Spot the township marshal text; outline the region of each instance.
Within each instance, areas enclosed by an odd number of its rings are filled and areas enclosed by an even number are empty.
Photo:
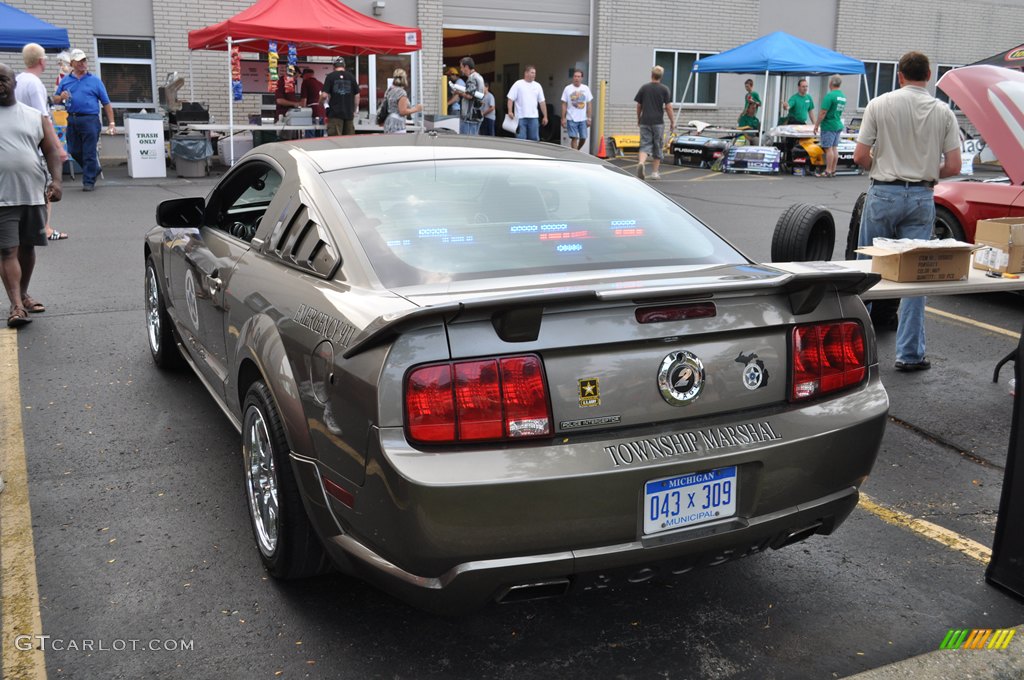
[[[603,447],[615,466],[629,465],[637,462],[669,457],[684,454],[692,454],[704,451],[708,452],[751,444],[782,440],[781,436],[776,433],[769,421],[760,421],[731,426],[726,426],[687,431],[643,439],[622,442]]]

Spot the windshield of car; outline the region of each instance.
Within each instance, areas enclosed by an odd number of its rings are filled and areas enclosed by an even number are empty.
[[[352,224],[380,280],[389,287],[506,276],[626,268],[747,263],[746,259],[699,221],[663,195],[632,178],[602,166],[554,161],[510,159],[478,159],[403,163],[333,171],[323,175]]]

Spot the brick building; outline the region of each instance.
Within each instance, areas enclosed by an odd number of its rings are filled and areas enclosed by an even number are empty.
[[[424,102],[427,113],[442,109],[442,69],[467,54],[473,55],[499,101],[526,64],[535,64],[549,103],[556,104],[573,68],[583,68],[596,95],[607,80],[605,132],[635,132],[634,94],[656,62],[667,67],[666,81],[680,104],[692,60],[726,50],[778,29],[865,61],[869,78],[848,77],[842,89],[862,107],[867,97],[896,87],[894,62],[909,48],[928,53],[936,75],[953,66],[967,64],[1020,43],[1023,0],[801,0],[734,0],[730,1],[624,0],[516,0],[347,0],[351,8],[390,23],[420,27],[425,47],[420,57],[359,57],[357,68],[367,93],[367,117],[395,65],[410,68],[414,85],[422,82],[422,92],[413,92],[413,98]],[[249,0],[180,0],[170,3],[142,0],[5,0],[46,21],[68,29],[73,46],[87,51],[91,67],[109,85],[119,117],[124,112],[157,106],[157,90],[169,72],[190,73],[187,31],[216,23],[250,6]],[[718,124],[733,124],[739,112],[745,75],[701,75],[687,93],[681,120],[699,119]],[[180,94],[207,102],[217,121],[227,119],[228,66],[225,53],[197,51],[191,55],[191,79]],[[236,122],[261,109],[262,55],[245,55],[253,77],[242,102],[235,105]],[[826,90],[826,77],[811,78],[811,93],[817,103]],[[785,95],[795,90],[795,77],[778,84]],[[17,55],[2,55],[2,59],[17,68],[21,65]],[[765,94],[764,75],[755,75],[756,89]]]

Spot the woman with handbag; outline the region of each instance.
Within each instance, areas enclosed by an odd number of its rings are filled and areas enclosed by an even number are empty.
[[[393,71],[392,84],[385,94],[384,101],[387,108],[387,116],[383,123],[383,133],[388,134],[406,133],[406,116],[422,111],[422,103],[414,106],[409,106],[408,94],[405,88],[408,87],[408,78],[405,70],[400,68]]]

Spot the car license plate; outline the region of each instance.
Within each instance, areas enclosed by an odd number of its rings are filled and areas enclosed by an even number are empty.
[[[693,473],[650,481],[645,484],[644,505],[644,534],[651,534],[733,516],[736,512],[737,483],[735,466],[708,471]]]

